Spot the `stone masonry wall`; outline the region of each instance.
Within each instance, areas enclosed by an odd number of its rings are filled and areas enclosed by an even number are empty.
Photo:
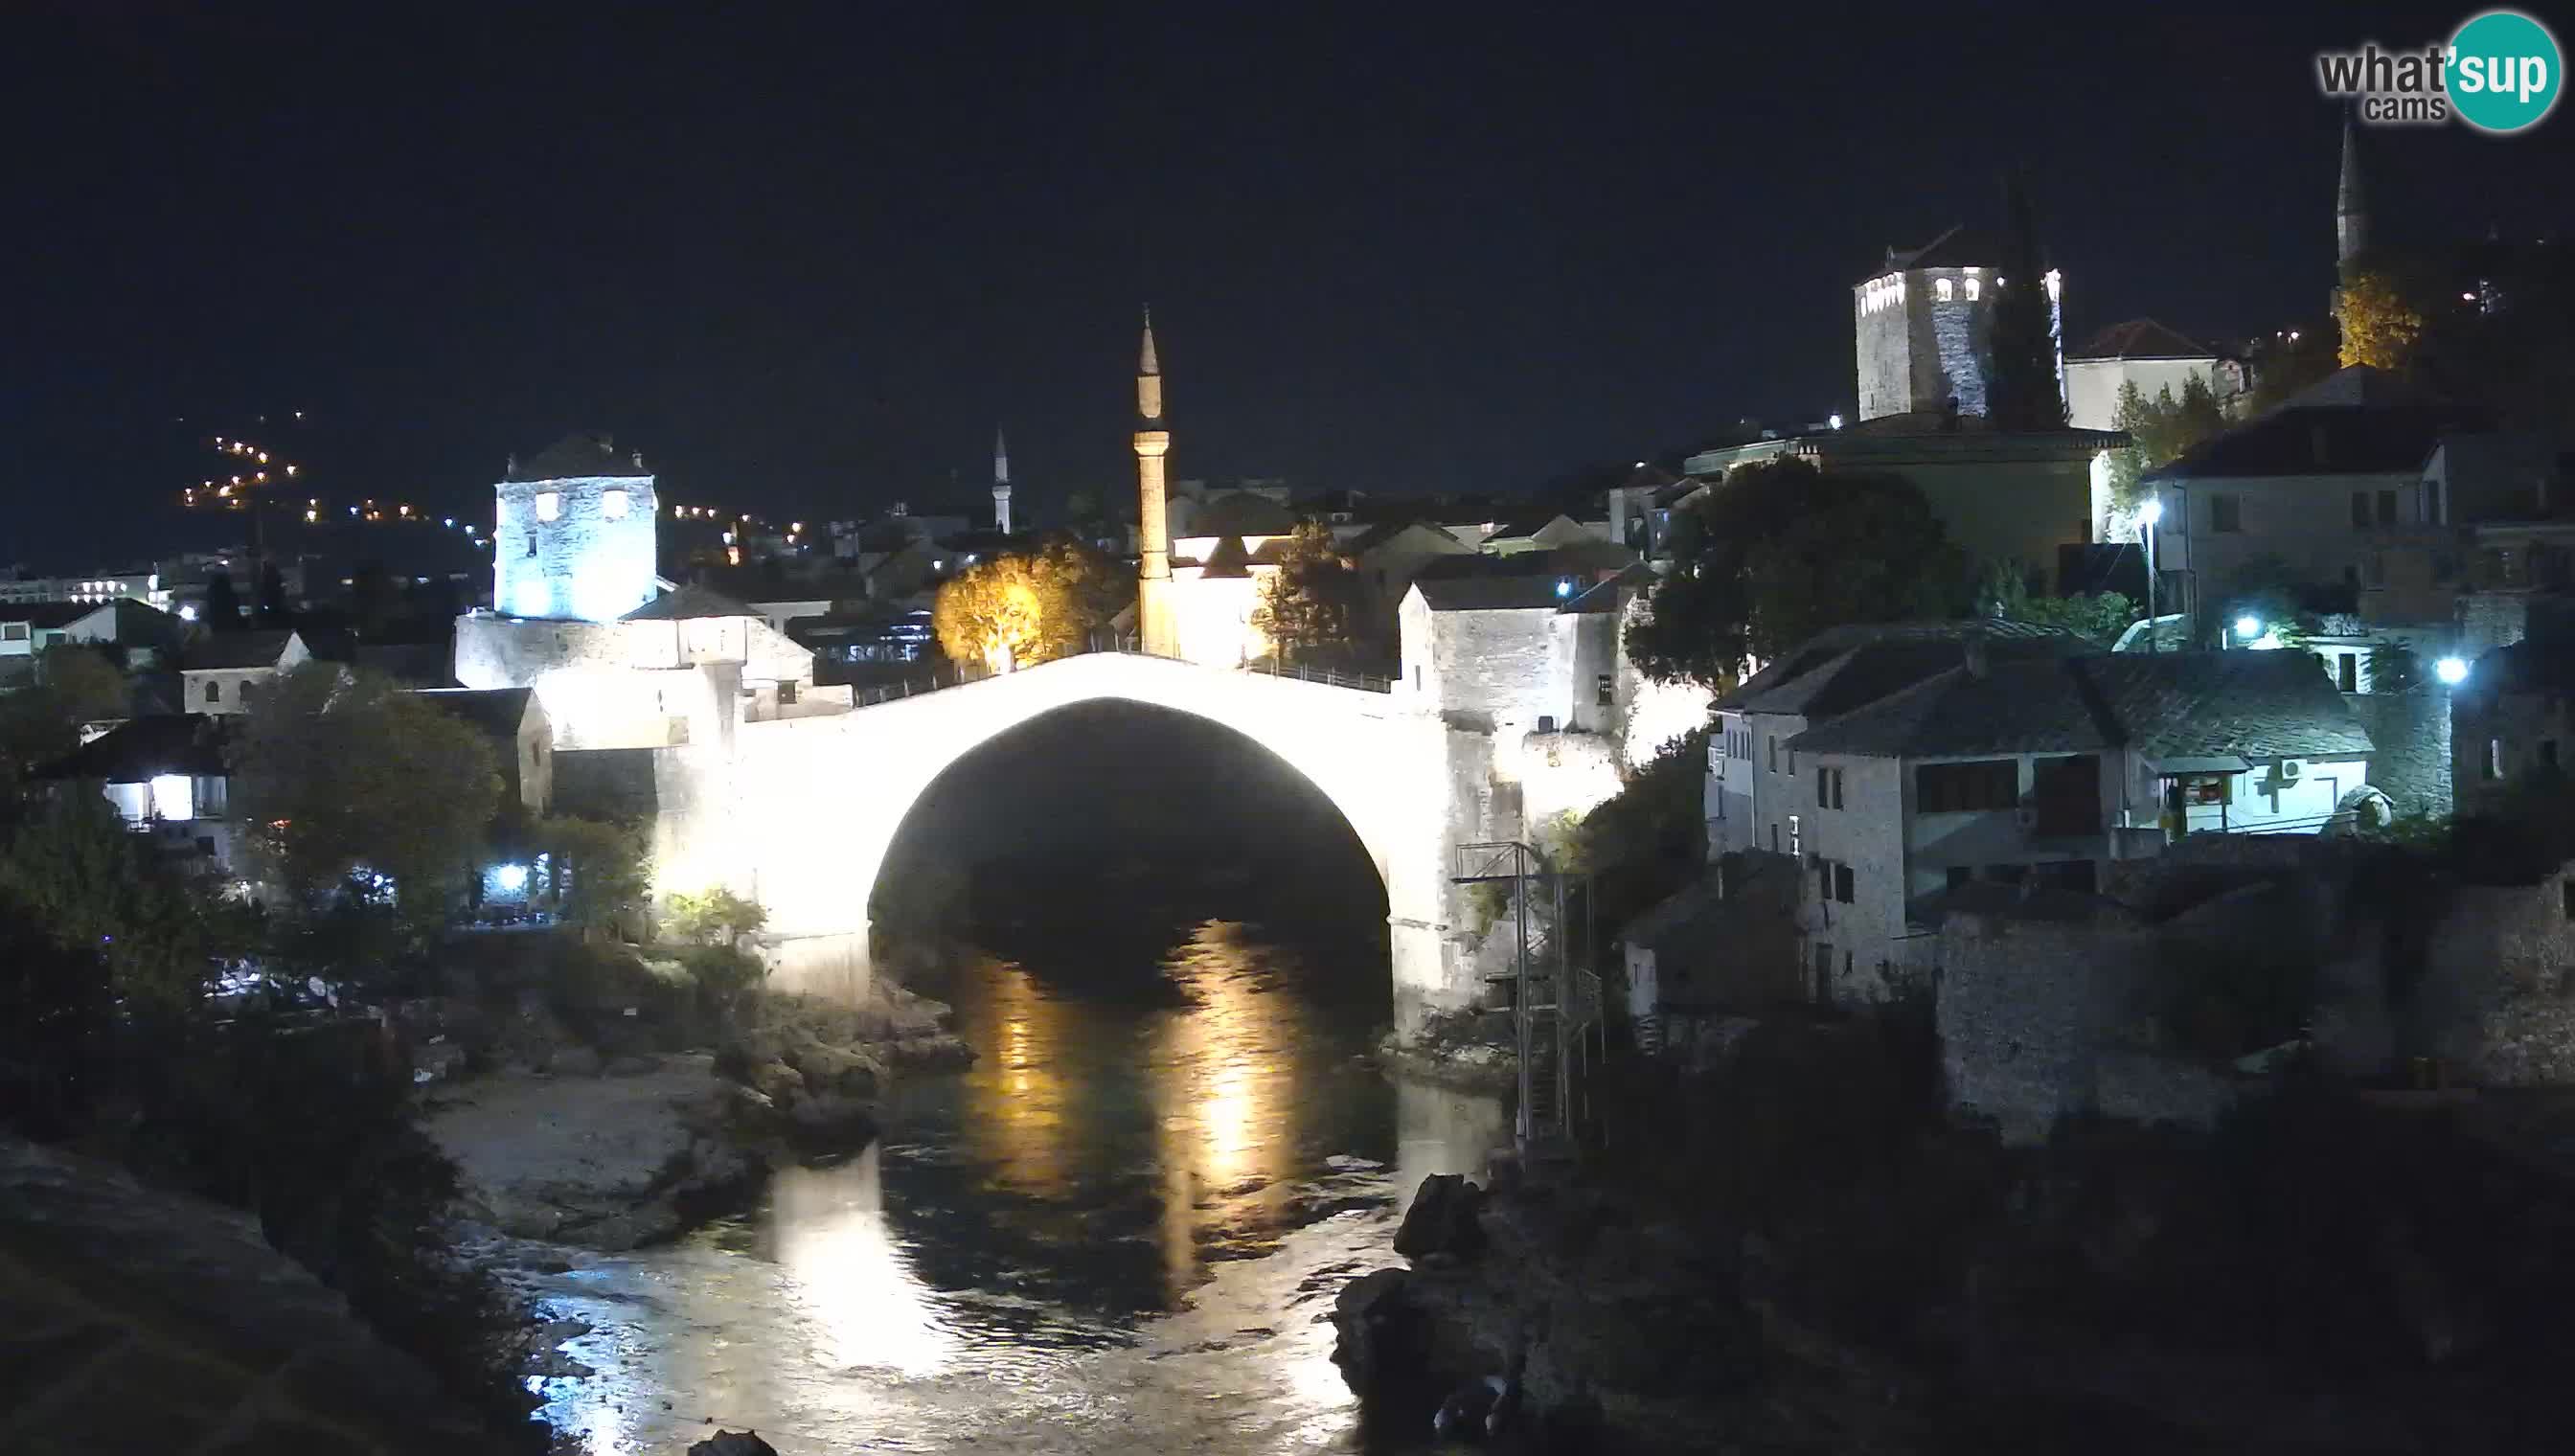
[[[655,592],[657,500],[651,476],[628,477],[505,482],[496,487],[497,507],[494,537],[495,609],[521,618],[572,618],[608,623],[644,604]],[[539,519],[539,498],[554,498],[554,520]],[[611,497],[623,499],[622,514],[611,516]]]
[[[2373,740],[2368,781],[2389,795],[2399,813],[2447,814],[2452,809],[2454,777],[2451,740],[2450,694],[2439,687],[2427,686],[2408,693],[2344,695],[2344,699]]]
[[[1534,729],[1539,716],[1566,717],[1566,707],[1549,701],[1552,608],[1483,612],[1447,612],[1432,614],[1431,682],[1435,685],[1435,709],[1455,727],[1496,731],[1509,735]]]

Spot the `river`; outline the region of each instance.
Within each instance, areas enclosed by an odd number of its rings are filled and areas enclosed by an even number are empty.
[[[587,1434],[593,1451],[674,1456],[716,1428],[756,1429],[783,1453],[1361,1450],[1354,1405],[1330,1359],[1330,1299],[1348,1276],[1387,1264],[1400,1201],[1430,1172],[1474,1172],[1505,1134],[1498,1100],[1387,1079],[1365,1057],[1386,1013],[1382,943],[1212,920],[1145,941],[978,957],[944,987],[980,1060],[970,1072],[906,1079],[886,1102],[884,1139],[848,1159],[781,1171],[759,1208],[665,1247],[587,1261],[545,1284],[552,1305],[595,1326],[567,1349],[599,1374],[545,1382],[548,1420]]]

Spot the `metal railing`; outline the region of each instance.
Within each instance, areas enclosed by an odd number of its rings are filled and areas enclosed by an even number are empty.
[[[867,687],[852,684],[853,708],[864,708],[926,695],[1007,676],[984,665],[968,663],[933,668],[918,679],[907,677],[894,683]],[[1239,671],[1256,675],[1310,683],[1352,691],[1390,695],[1394,684],[1389,678],[1341,673],[1302,666],[1284,667],[1273,661],[1244,663]],[[1065,659],[1108,653],[1188,664],[1194,661],[1180,655],[1151,653],[1111,640],[1096,638]]]

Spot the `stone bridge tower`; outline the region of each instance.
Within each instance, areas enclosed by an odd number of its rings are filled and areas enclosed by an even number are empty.
[[[1171,438],[1162,423],[1164,404],[1157,348],[1149,308],[1145,314],[1137,381],[1138,425],[1133,441],[1139,464],[1140,546],[1138,612],[1140,644],[1145,653],[1176,658],[1180,653],[1170,562],[1165,461]]]

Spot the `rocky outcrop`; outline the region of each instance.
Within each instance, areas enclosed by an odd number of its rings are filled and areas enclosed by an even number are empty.
[[[0,1450],[29,1455],[193,1451],[372,1453],[488,1450],[494,1443],[422,1366],[379,1340],[353,1316],[341,1296],[264,1242],[252,1218],[213,1204],[143,1188],[121,1170],[0,1136]]]
[[[779,1456],[774,1448],[754,1432],[719,1431],[715,1436],[695,1443],[688,1448],[688,1456]]]
[[[430,1101],[422,1126],[459,1167],[461,1213],[513,1237],[556,1241],[602,1249],[629,1248],[671,1238],[708,1213],[737,1202],[759,1185],[769,1161],[747,1123],[764,1114],[717,1078],[708,1055],[673,1055],[635,1074],[563,1076],[507,1071],[460,1083]]]

